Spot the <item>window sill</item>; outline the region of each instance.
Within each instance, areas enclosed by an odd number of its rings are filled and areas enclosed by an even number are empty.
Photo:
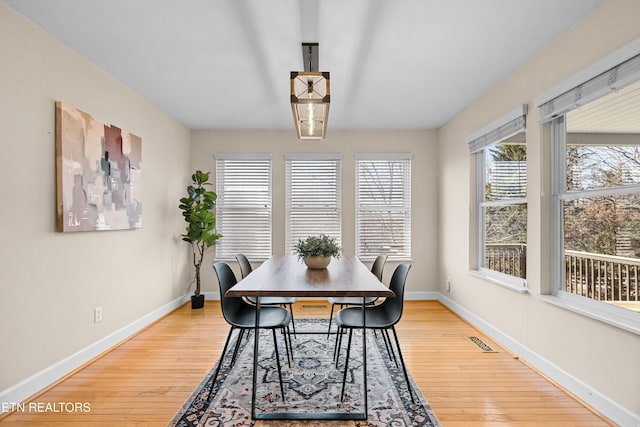
[[[588,300],[582,297],[561,292],[557,295],[540,295],[541,299],[546,302],[559,307],[590,318],[624,330],[633,334],[640,335],[640,314],[627,309],[618,307],[601,302]]]
[[[478,270],[470,270],[470,274],[475,277],[482,279],[510,290],[519,293],[529,293],[525,279],[520,278],[503,274],[494,271],[483,269]]]

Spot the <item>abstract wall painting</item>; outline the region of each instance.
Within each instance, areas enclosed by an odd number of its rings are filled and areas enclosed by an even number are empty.
[[[133,229],[142,228],[142,141],[140,137],[113,126],[101,123],[88,114],[61,102],[56,102],[56,177],[57,231],[64,232]]]

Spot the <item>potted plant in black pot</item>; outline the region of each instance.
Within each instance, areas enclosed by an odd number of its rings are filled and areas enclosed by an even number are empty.
[[[341,253],[341,249],[336,242],[335,238],[330,237],[325,234],[321,234],[317,236],[310,236],[305,239],[299,239],[295,247],[298,258],[304,261],[308,268],[315,269],[323,269],[327,267],[331,261],[331,257],[339,258]]]
[[[192,308],[202,308],[204,304],[204,297],[201,293],[201,283],[200,270],[206,249],[215,244],[222,236],[215,231],[216,221],[214,209],[217,196],[214,191],[207,191],[206,186],[211,185],[208,181],[209,174],[198,170],[192,176],[192,185],[187,186],[187,196],[180,199],[179,207],[187,224],[186,233],[181,235],[183,240],[191,244],[193,255],[193,264],[195,268],[195,286],[194,295],[191,296]]]

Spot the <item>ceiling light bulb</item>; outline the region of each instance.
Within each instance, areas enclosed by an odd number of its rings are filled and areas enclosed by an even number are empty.
[[[314,109],[313,104],[308,104],[307,109],[308,107],[308,119],[309,129],[309,133],[312,134],[314,133],[314,124],[315,120],[314,113]]]

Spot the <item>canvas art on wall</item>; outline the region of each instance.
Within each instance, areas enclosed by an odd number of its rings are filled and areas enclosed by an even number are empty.
[[[62,232],[131,229],[142,228],[142,181],[141,138],[114,126],[101,123],[88,114],[61,102],[56,102],[56,183],[57,229]]]

